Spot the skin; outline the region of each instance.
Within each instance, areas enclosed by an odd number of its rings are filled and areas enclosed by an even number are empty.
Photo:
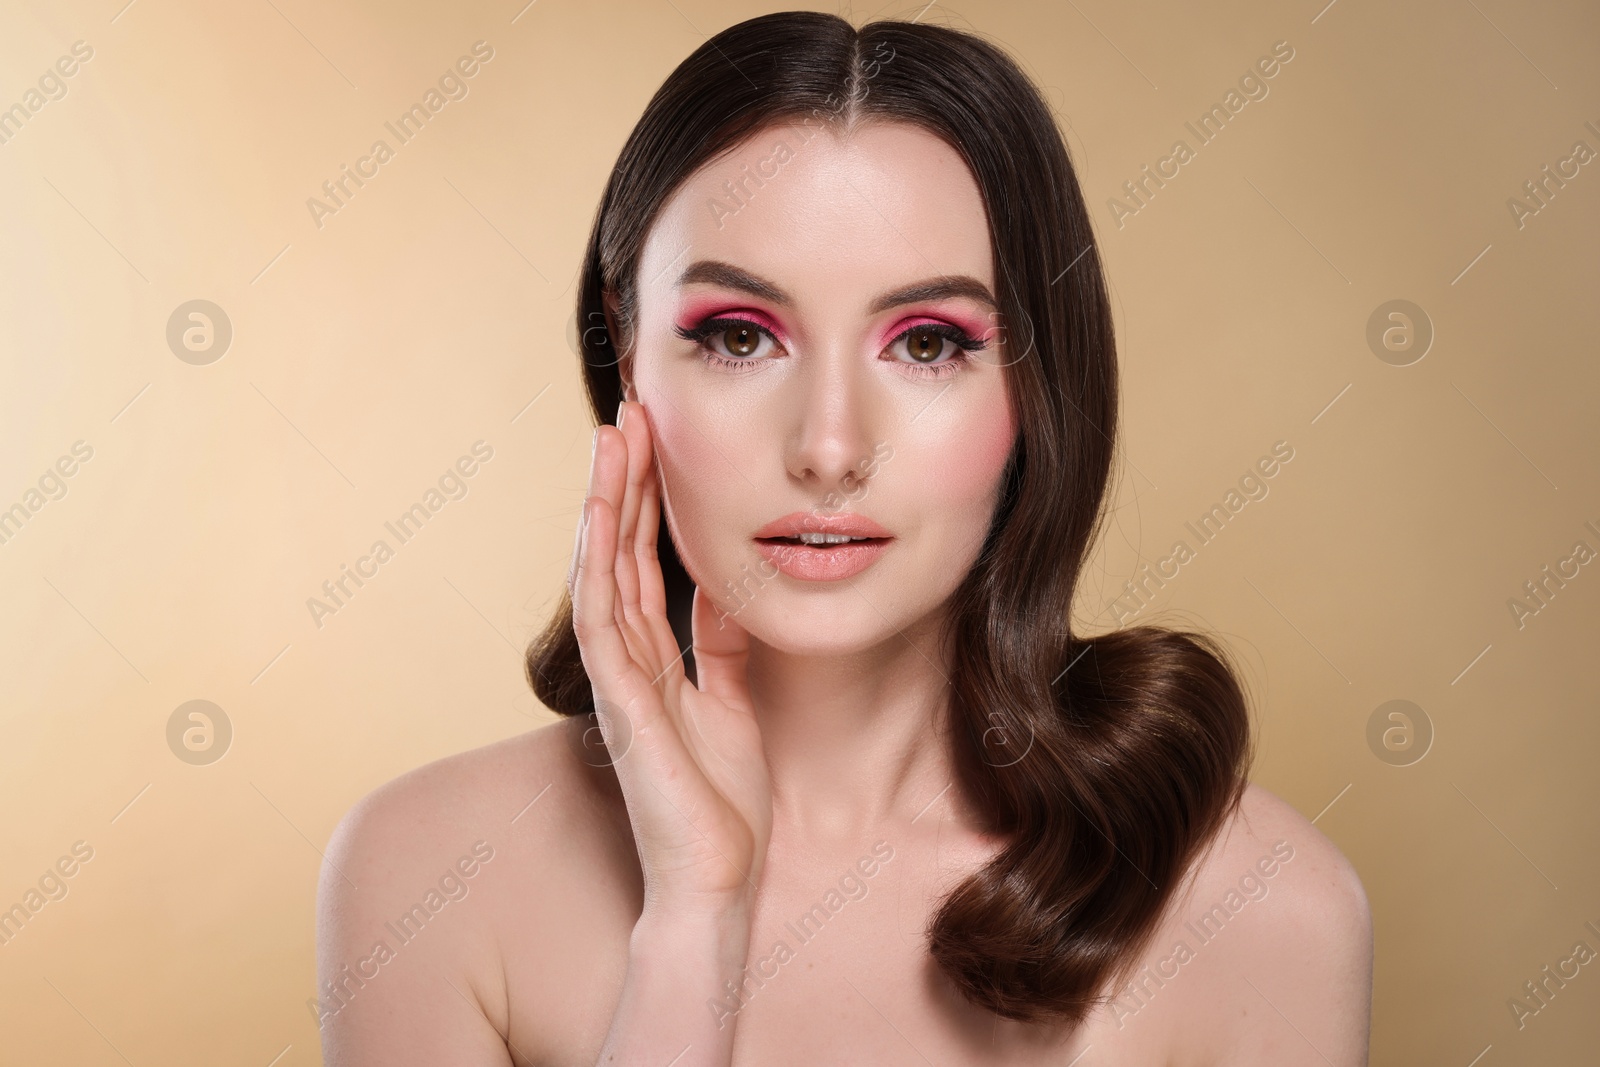
[[[993,309],[969,294],[873,310],[875,297],[931,278],[965,276],[994,291],[986,218],[975,182],[949,145],[909,125],[866,124],[850,132],[774,127],[689,178],[662,209],[645,243],[635,344],[622,368],[628,398],[619,427],[600,427],[570,585],[584,661],[606,714],[614,766],[593,768],[580,759],[582,720],[567,720],[414,770],[363,798],[334,831],[319,889],[318,983],[344,983],[322,1025],[329,1064],[870,1063],[1226,1064],[1365,1064],[1371,991],[1371,917],[1359,879],[1339,850],[1287,804],[1257,786],[1186,876],[1134,970],[1150,967],[1142,995],[1110,1000],[1076,1031],[1006,1022],[963,1001],[928,958],[921,935],[941,897],[997,850],[957,791],[935,724],[951,652],[937,641],[945,603],[980,546],[1016,430]],[[866,514],[894,535],[875,565],[853,579],[818,584],[763,572],[751,536],[766,521],[808,509]],[[652,540],[661,508],[697,587],[693,626],[699,686],[687,682],[665,616]],[[717,365],[672,328],[734,310],[774,329],[740,368]],[[897,333],[927,321],[966,325],[988,345],[947,377],[925,377]],[[388,927],[479,842],[494,857],[448,883],[449,900],[403,945]],[[793,155],[731,215],[723,183],[770,159],[780,139]],[[683,272],[702,260],[729,264],[782,290],[761,295]],[[765,978],[736,1014],[707,1007],[745,967]],[[802,940],[790,925],[821,903],[820,929]],[[379,939],[394,955],[376,963]]]

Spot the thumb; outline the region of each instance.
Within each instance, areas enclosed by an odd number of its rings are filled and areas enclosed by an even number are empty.
[[[691,620],[692,646],[697,675],[697,686],[701,691],[736,706],[749,705],[749,689],[746,671],[748,658],[749,634],[731,615],[721,611],[697,585],[693,597]]]

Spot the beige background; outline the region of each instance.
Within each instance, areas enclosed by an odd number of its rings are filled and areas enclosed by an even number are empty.
[[[5,1063],[309,1065],[320,1061],[313,1018],[313,906],[320,847],[355,798],[407,768],[549,722],[520,679],[519,650],[555,605],[586,475],[589,433],[570,342],[574,279],[595,203],[622,141],[660,80],[709,33],[777,6],[668,0],[410,5],[98,0],[0,8],[0,108],[16,104],[78,39],[94,53],[0,150],[0,508],[17,503],[81,439],[94,453],[0,550],[0,907],[10,906],[80,839],[95,852],[0,954]],[[1519,1030],[1506,1002],[1600,924],[1596,710],[1600,564],[1588,564],[1519,630],[1506,602],[1583,540],[1600,552],[1595,399],[1600,163],[1590,163],[1519,229],[1506,202],[1581,139],[1600,152],[1600,12],[1583,3],[1123,2],[935,4],[921,17],[981,31],[1017,54],[1057,107],[1101,236],[1120,326],[1126,431],[1115,524],[1083,592],[1082,620],[1098,618],[1141,560],[1156,560],[1278,440],[1295,456],[1139,618],[1194,623],[1226,634],[1249,671],[1262,745],[1253,776],[1316,821],[1357,865],[1373,904],[1377,938],[1373,1064],[1573,1064],[1593,1062],[1600,1031],[1600,964],[1590,964]],[[456,61],[481,39],[495,50],[468,87],[319,229],[305,205]],[[1107,203],[1281,39],[1296,53],[1255,100],[1120,229]],[[305,604],[480,439],[494,449],[467,487],[319,629]],[[1367,319],[1392,298],[1419,304],[1438,334],[1421,362],[1393,367],[1367,347]],[[221,706],[235,731],[224,759],[201,767],[176,759],[165,733],[174,708],[196,698]],[[1367,719],[1391,698],[1419,704],[1436,734],[1422,761],[1394,767],[1368,748]],[[234,328],[222,359],[192,366],[167,347],[167,319],[190,299],[215,301]]]

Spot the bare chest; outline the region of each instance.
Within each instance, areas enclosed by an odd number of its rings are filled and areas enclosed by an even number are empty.
[[[718,1026],[734,1028],[732,1067],[835,1064],[1049,1065],[1067,1067],[1080,1061],[1101,1067],[1171,1065],[1181,989],[1169,994],[1164,1004],[1149,1003],[1134,1021],[1126,1010],[1099,1010],[1075,1031],[1013,1023],[967,1001],[928,954],[924,932],[951,877],[903,855],[886,862],[837,864],[771,874],[756,902],[749,953],[743,971],[726,977],[720,989],[709,989],[701,1007]],[[544,966],[533,966],[525,953],[506,956],[507,1005],[512,1039],[540,1065],[596,1063],[626,976],[628,941],[638,905],[629,892],[599,890],[592,884],[563,911],[559,930],[540,934]]]

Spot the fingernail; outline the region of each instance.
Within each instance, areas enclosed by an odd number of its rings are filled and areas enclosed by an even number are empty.
[[[615,420],[615,424],[619,430],[622,428],[626,412],[626,400],[619,402]]]
[[[586,553],[588,539],[592,516],[593,505],[586,499],[580,523],[578,557],[581,559]]]
[[[597,449],[600,427],[596,426],[591,445],[591,467],[587,490],[587,494],[591,496],[596,492],[598,481]]]

